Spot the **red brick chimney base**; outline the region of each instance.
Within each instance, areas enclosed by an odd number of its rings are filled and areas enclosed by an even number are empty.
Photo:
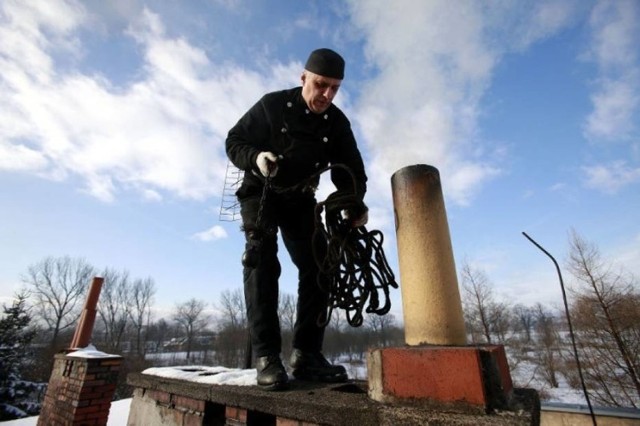
[[[38,426],[63,425],[102,426],[107,424],[108,416],[122,360],[121,356],[108,356],[104,358],[89,358],[68,356],[64,354],[56,354],[53,369],[38,422]]]
[[[504,349],[502,345],[458,346],[425,346],[375,349],[368,352],[368,367],[369,397],[379,402],[388,403],[426,406],[441,410],[449,410],[468,413],[490,413],[497,409],[508,409],[512,394],[513,387]]]

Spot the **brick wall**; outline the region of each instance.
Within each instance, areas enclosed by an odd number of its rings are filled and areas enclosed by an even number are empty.
[[[69,425],[106,425],[113,395],[115,390],[119,369],[122,362],[122,357],[111,356],[99,358],[70,357],[64,354],[56,354],[54,361],[54,365],[38,422],[38,426]]]
[[[264,426],[320,426],[316,423],[307,422],[273,415],[271,414],[248,410],[231,406],[226,406],[225,411],[225,426],[251,426],[255,425]]]
[[[231,405],[220,404],[209,401],[188,397],[156,389],[152,390],[136,388],[133,393],[135,402],[131,407],[127,425],[142,425],[159,424],[177,426],[200,426],[204,425],[213,426],[320,426],[316,423],[302,421],[255,410],[251,410]]]

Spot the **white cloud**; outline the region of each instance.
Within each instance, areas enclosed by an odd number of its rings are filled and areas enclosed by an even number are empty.
[[[273,73],[254,74],[231,64],[216,64],[201,50],[184,39],[167,37],[161,17],[148,10],[144,11],[127,31],[144,56],[143,68],[137,73],[138,79],[126,87],[115,87],[103,77],[83,74],[77,68],[56,68],[55,52],[62,48],[79,53],[82,48],[77,39],[78,31],[94,19],[75,2],[57,0],[48,2],[3,2],[0,6],[0,33],[3,42],[0,46],[0,102],[3,106],[0,124],[3,157],[0,168],[13,170],[17,168],[51,178],[79,175],[83,181],[86,193],[105,201],[112,201],[120,190],[137,190],[147,199],[159,199],[164,191],[181,197],[200,199],[221,194],[226,161],[223,146],[227,131],[246,109],[266,91],[287,86],[299,76],[300,63],[275,65]]]
[[[525,50],[538,41],[552,36],[572,23],[578,17],[581,0],[536,0],[531,2],[508,2],[498,6],[496,11],[496,4],[492,3],[486,6],[488,14],[494,18],[493,26],[507,30],[508,34],[499,31],[499,36],[504,37],[499,43],[509,43],[515,51]]]
[[[622,0],[614,2],[599,0],[593,9],[590,18],[590,24],[592,31],[592,43],[590,51],[594,61],[604,70],[614,70],[618,67],[635,66],[638,58],[637,44],[638,28],[638,3],[634,0]]]
[[[472,6],[468,7],[454,6],[444,2],[408,2],[389,9],[387,2],[370,2],[352,3],[352,19],[363,32],[366,40],[365,51],[367,57],[380,71],[373,80],[365,83],[360,103],[358,120],[368,145],[373,153],[373,163],[370,168],[382,173],[380,184],[387,184],[388,176],[400,168],[417,163],[431,164],[451,177],[462,161],[463,141],[468,141],[473,134],[477,115],[477,103],[496,59],[482,44],[482,25],[480,11]],[[464,176],[455,177],[456,184],[450,186],[452,199],[462,203],[466,202],[468,195]],[[475,177],[483,181],[487,176],[480,173]],[[477,170],[485,170],[484,165],[478,164]]]
[[[526,48],[532,43],[555,33],[569,23],[575,2],[536,2],[528,8],[521,7],[513,2],[497,2],[485,7],[482,2],[414,1],[398,1],[391,8],[386,0],[362,2],[351,1],[351,19],[362,35],[366,57],[372,67],[378,71],[376,76],[363,84],[356,118],[371,152],[372,188],[387,189],[389,176],[398,169],[413,164],[424,163],[437,167],[441,172],[446,197],[461,205],[468,204],[485,183],[502,172],[501,158],[502,148],[489,147],[478,135],[478,121],[481,113],[482,99],[490,83],[496,65],[505,53]],[[503,37],[514,30],[518,30],[515,37]]]
[[[500,168],[488,164],[472,163],[468,163],[461,161],[449,178],[449,188],[454,195],[457,202],[462,205],[468,205],[476,192],[478,191],[483,182],[501,173]]]
[[[586,56],[595,63],[599,71],[599,76],[591,96],[594,111],[587,117],[584,127],[585,136],[590,139],[603,140],[614,140],[627,139],[635,129],[634,119],[637,115],[640,104],[640,64],[638,54],[638,40],[640,40],[640,7],[635,0],[613,2],[599,1],[593,9],[590,18],[590,26],[592,33],[592,42]]]
[[[77,46],[78,41],[71,33],[82,24],[84,13],[82,6],[75,1],[53,0],[48,2],[28,1],[21,2],[13,1],[3,2],[0,8],[0,37],[3,41],[0,51],[0,60],[3,72],[3,83],[15,84],[19,82],[8,77],[16,77],[15,73],[18,69],[24,71],[25,76],[41,81],[48,79],[53,71],[53,63],[50,56],[44,51],[55,52],[64,51],[68,54],[74,55],[78,53]],[[4,74],[10,72],[10,76]]]
[[[163,199],[162,195],[155,191],[148,189],[144,189],[141,191],[142,195],[145,200],[154,202],[156,201],[160,201]]]
[[[137,79],[126,86],[115,87],[104,77],[84,74],[77,68],[58,69],[55,58],[61,49],[80,59],[83,54],[79,30],[95,23],[95,15],[75,1],[53,0],[49,2],[3,2],[0,6],[0,39],[9,41],[0,45],[0,102],[5,110],[0,117],[0,148],[5,156],[0,163],[0,169],[30,171],[54,180],[79,175],[88,193],[109,202],[122,190],[138,191],[147,200],[161,200],[165,194],[197,199],[221,194],[226,159],[222,146],[228,129],[241,114],[265,92],[296,84],[302,63],[272,64],[259,74],[230,63],[218,63],[184,38],[167,36],[162,18],[150,11],[131,8],[121,14],[134,19],[127,32],[143,56],[143,65],[136,74]],[[478,121],[482,111],[482,99],[491,82],[495,66],[508,52],[525,49],[540,39],[551,36],[570,23],[576,2],[538,1],[526,7],[500,1],[489,7],[477,2],[397,2],[391,9],[386,1],[350,2],[350,25],[363,35],[365,56],[377,75],[360,85],[362,96],[353,100],[343,91],[339,102],[363,132],[363,148],[369,148],[370,189],[375,194],[389,195],[389,176],[399,168],[416,163],[432,164],[441,170],[445,195],[460,205],[469,204],[485,183],[502,173],[501,148],[489,146],[478,134]],[[625,104],[630,111],[637,102],[633,92],[620,84],[633,81],[617,78],[611,86],[600,85],[601,98],[589,126],[606,133],[609,123],[625,123]],[[628,30],[602,38],[628,53]],[[609,64],[632,63],[607,57],[599,61]],[[608,48],[594,48],[594,57],[603,57]],[[516,28],[513,38],[499,37]],[[594,28],[611,27],[594,21]]]
[[[585,135],[591,139],[615,140],[628,137],[634,129],[633,119],[640,101],[640,87],[637,72],[618,80],[614,80],[606,78],[602,79],[597,90],[590,96],[594,110],[587,118],[585,126]]]
[[[623,161],[617,161],[606,165],[586,166],[582,168],[585,178],[585,186],[607,193],[614,194],[624,187],[631,184],[640,182],[640,168],[632,168]]]
[[[12,145],[0,141],[0,169],[12,171],[20,171],[24,170],[29,171],[36,171],[44,168],[47,162],[40,152],[19,144]]]
[[[243,2],[240,0],[214,0],[214,2],[221,5],[229,10],[234,11],[239,9],[243,6]]]
[[[228,235],[225,229],[222,226],[216,225],[207,230],[194,234],[191,238],[205,242],[215,241],[221,239],[227,238]]]

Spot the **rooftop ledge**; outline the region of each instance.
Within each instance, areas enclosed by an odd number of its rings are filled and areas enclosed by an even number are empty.
[[[292,380],[290,390],[275,392],[267,392],[254,385],[232,385],[222,379],[217,385],[212,378],[218,375],[231,374],[237,377],[255,376],[255,370],[231,370],[218,367],[187,366],[150,369],[142,373],[128,374],[127,383],[135,388],[132,410],[133,417],[137,405],[145,405],[144,398],[157,398],[159,394],[164,396],[164,403],[156,400],[155,405],[147,403],[146,407],[163,405],[165,410],[174,408],[172,402],[184,398],[203,402],[202,406],[212,406],[233,407],[286,419],[291,419],[323,425],[413,425],[433,423],[439,424],[474,425],[530,425],[539,422],[539,401],[536,391],[529,389],[514,389],[511,410],[484,415],[449,412],[425,406],[423,401],[414,405],[394,405],[377,402],[367,396],[367,381],[352,381],[336,384],[324,384]],[[238,383],[246,383],[241,378]],[[207,409],[201,408],[203,415]]]

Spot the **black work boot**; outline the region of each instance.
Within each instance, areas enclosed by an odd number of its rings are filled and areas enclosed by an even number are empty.
[[[332,364],[323,356],[321,352],[305,352],[298,349],[293,349],[290,359],[290,365],[293,370],[292,374],[296,379],[303,380],[332,383],[345,382],[348,378],[345,368],[342,366]]]
[[[262,389],[271,391],[274,390],[282,390],[288,388],[288,376],[284,367],[278,355],[267,355],[269,356],[258,357],[256,361],[257,379],[257,383]]]

